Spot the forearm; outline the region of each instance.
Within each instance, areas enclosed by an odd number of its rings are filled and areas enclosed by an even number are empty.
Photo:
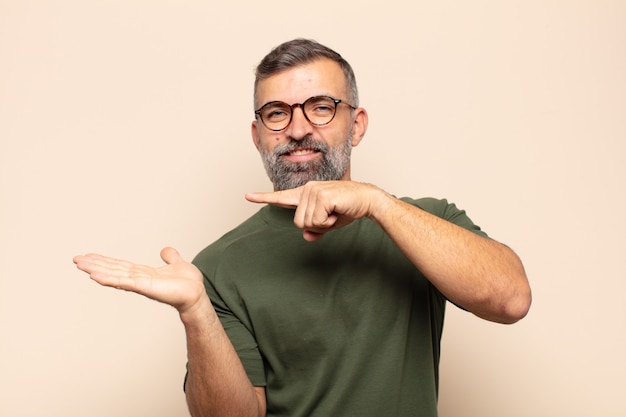
[[[523,266],[516,254],[507,247],[493,240],[481,237],[469,231],[382,192],[372,209],[371,218],[379,224],[416,267],[451,301],[488,320],[504,323],[512,323],[520,319],[527,313],[530,303],[530,290]]]
[[[218,416],[227,416],[256,417],[265,415],[265,400],[259,396],[246,374],[240,360],[207,297],[205,302],[194,311],[181,314],[187,337],[188,363],[188,374],[185,389],[187,401],[191,415],[195,417]]]

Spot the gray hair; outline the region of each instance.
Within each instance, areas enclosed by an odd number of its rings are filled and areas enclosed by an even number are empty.
[[[342,56],[333,50],[313,40],[298,38],[281,44],[270,51],[262,60],[257,67],[255,73],[254,94],[255,104],[256,106],[256,95],[258,83],[262,80],[283,71],[302,65],[307,64],[315,60],[323,58],[329,59],[338,63],[344,74],[346,82],[348,95],[347,100],[353,106],[358,107],[359,104],[358,93],[355,76],[351,66]]]

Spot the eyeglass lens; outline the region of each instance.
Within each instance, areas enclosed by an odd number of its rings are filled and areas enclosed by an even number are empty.
[[[268,103],[260,109],[260,117],[267,127],[274,130],[280,130],[286,127],[290,122],[292,117],[293,107],[300,106],[309,122],[315,125],[324,125],[330,122],[334,117],[336,109],[336,103],[333,98],[324,96],[308,98],[304,103],[291,105],[283,102],[272,102]]]

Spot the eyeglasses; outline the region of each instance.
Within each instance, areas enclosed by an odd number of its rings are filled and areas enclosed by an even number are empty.
[[[270,130],[278,132],[287,128],[291,122],[293,117],[293,108],[300,107],[307,121],[314,126],[323,126],[329,124],[335,117],[338,104],[347,104],[352,110],[357,108],[341,100],[328,96],[314,96],[301,103],[297,103],[290,105],[281,101],[272,101],[265,104],[253,113],[259,116],[263,124]]]

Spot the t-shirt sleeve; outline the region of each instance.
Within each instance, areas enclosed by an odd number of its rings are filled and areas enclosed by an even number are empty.
[[[449,203],[446,199],[424,198],[418,200],[414,200],[409,198],[400,199],[430,213],[450,222],[466,229],[482,237],[489,238],[489,236],[477,225],[468,217],[465,211],[460,209],[454,203]],[[466,309],[453,302],[458,307],[467,311]],[[438,291],[441,297],[446,297]]]
[[[251,382],[255,386],[265,386],[266,383],[263,360],[253,333],[245,325],[227,306],[215,289],[209,280],[205,279],[205,286],[210,299],[220,321],[236,351]]]
[[[416,200],[405,198],[401,199],[430,213],[468,230],[483,237],[488,237],[488,235],[477,225],[471,220],[464,210],[460,209],[453,203],[449,203],[446,199],[424,198]]]
[[[244,323],[232,309],[228,307],[229,303],[234,306],[239,304],[230,299],[237,295],[233,294],[229,296],[228,302],[224,299],[227,295],[222,296],[210,278],[211,268],[209,265],[214,265],[215,263],[211,253],[205,251],[198,255],[192,263],[198,267],[203,274],[204,278],[204,285],[208,296],[225,331],[237,353],[248,376],[251,382],[255,386],[265,386],[266,382],[263,359],[251,328]]]

